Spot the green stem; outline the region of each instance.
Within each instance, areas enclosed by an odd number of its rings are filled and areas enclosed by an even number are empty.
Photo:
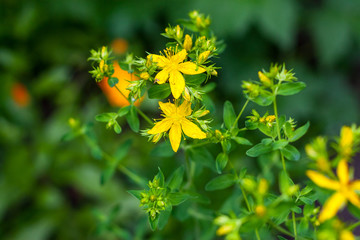
[[[207,141],[202,142],[197,144],[194,144],[189,146],[185,146],[185,148],[190,149],[196,148],[199,147],[212,143],[213,142]]]
[[[187,176],[187,184],[183,187],[186,189],[187,189],[191,186],[192,182],[192,175],[191,162],[185,150],[185,165]]]
[[[257,239],[257,240],[261,240],[260,236],[258,232],[258,229],[256,229],[255,232]]]
[[[143,112],[138,108],[136,107],[137,112],[142,116],[144,120],[148,122],[150,125],[154,125],[154,122]],[[120,94],[131,104],[131,103],[121,90],[115,85],[115,87]]]
[[[244,198],[245,202],[249,212],[251,212],[251,209],[248,201],[247,196],[242,186],[240,186],[240,188],[242,192],[242,194]]]
[[[295,240],[297,240],[298,239],[297,234],[297,230],[296,225],[295,214],[293,210],[292,213],[292,217],[293,223],[293,227],[295,238]]]
[[[231,130],[234,129],[242,114],[246,107],[249,102],[249,100],[248,98],[241,110],[234,122],[231,128]]]
[[[274,99],[273,104],[274,108],[274,112],[276,119],[276,125],[277,129],[278,139],[281,140],[281,135],[279,123],[278,111],[277,108],[276,97],[277,89],[279,88],[276,88],[274,95]],[[280,152],[282,163],[283,169],[286,173],[287,172],[286,167],[285,159],[281,151]]]
[[[280,226],[277,225],[271,221],[269,221],[269,223],[272,227],[278,231],[291,237],[294,238],[294,235],[290,232]]]
[[[360,225],[360,221],[357,222],[351,225],[347,228],[348,230],[352,230],[358,226]]]

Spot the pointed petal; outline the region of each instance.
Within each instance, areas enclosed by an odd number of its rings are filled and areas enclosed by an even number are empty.
[[[162,120],[158,122],[157,122],[153,128],[146,133],[150,134],[156,134],[168,131],[173,123],[173,120],[168,118],[166,118]]]
[[[308,170],[307,172],[306,170],[306,175],[316,184],[321,187],[324,188],[335,190],[337,190],[341,187],[340,186],[339,182],[332,180],[317,172],[312,170]]]
[[[344,229],[346,230],[342,230],[340,234],[340,239],[338,240],[355,240],[355,236],[353,234],[350,230]]]
[[[338,211],[345,202],[346,204],[346,199],[341,193],[337,192],[331,196],[325,203],[323,208],[319,216],[319,221],[322,222],[323,222],[335,216]]]
[[[197,139],[202,139],[206,138],[206,133],[205,133],[195,124],[189,121],[189,120],[185,118],[181,120],[181,126],[184,133],[189,137]]]
[[[181,95],[185,88],[185,82],[184,78],[180,72],[175,70],[170,72],[170,77],[169,79],[171,91],[175,99],[178,99]]]
[[[169,133],[169,137],[172,148],[174,152],[177,152],[180,145],[181,139],[182,134],[180,124],[179,122],[174,122],[171,128]]]
[[[191,106],[191,102],[187,101],[184,101],[177,109],[177,113],[182,116],[186,116],[190,115],[192,111]]]
[[[149,56],[148,54],[148,59],[151,59],[152,61],[152,62],[156,63],[158,67],[163,68],[169,63],[169,59],[166,58],[166,57],[159,55],[154,54],[150,54]]]
[[[166,82],[167,81],[169,77],[169,73],[168,70],[164,69],[158,73],[157,74],[155,77],[155,82],[159,83],[157,84],[162,84]]]
[[[187,57],[187,53],[185,49],[182,50],[173,56],[172,56],[170,61],[174,63],[179,63],[183,62],[186,58]]]
[[[180,63],[178,67],[178,70],[183,73],[189,75],[193,75],[202,73],[206,71],[205,69],[196,65],[195,63],[191,62],[183,62],[185,63]]]
[[[356,180],[350,183],[350,189],[353,191],[360,191],[360,180]]]
[[[349,181],[349,171],[347,161],[344,159],[342,159],[339,163],[337,167],[337,174],[341,184],[347,185]]]
[[[355,206],[359,208],[360,208],[360,199],[359,197],[355,192],[351,191],[347,191],[346,194],[346,198]]]
[[[175,112],[176,114],[176,108],[175,104],[168,102],[167,103],[159,102],[160,109],[161,109],[166,116],[170,116],[174,114]]]

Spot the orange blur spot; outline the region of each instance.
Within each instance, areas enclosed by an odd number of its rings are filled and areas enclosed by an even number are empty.
[[[12,87],[11,92],[12,98],[17,105],[21,107],[27,107],[30,101],[30,96],[26,87],[26,86],[20,83],[14,83]]]
[[[128,47],[128,42],[126,40],[121,38],[116,38],[118,39],[113,40],[111,44],[111,47],[114,53],[119,55],[123,54],[127,51]]]
[[[97,83],[102,90],[106,97],[108,101],[112,106],[121,107],[130,105],[130,104],[126,98],[115,88],[115,86],[112,88],[108,85],[107,78],[104,78],[101,82]],[[130,83],[127,81],[134,80],[138,80],[138,76],[137,78],[134,74],[131,74],[124,70],[122,70],[117,62],[114,62],[114,72],[113,77],[117,77],[119,81],[116,85],[127,98],[129,94],[129,90],[126,89]],[[137,106],[139,105],[139,101],[136,101],[135,104]]]

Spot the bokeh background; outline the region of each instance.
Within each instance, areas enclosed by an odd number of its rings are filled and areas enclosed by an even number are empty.
[[[99,144],[106,152],[113,153],[126,139],[132,139],[133,145],[123,164],[151,180],[158,166],[170,172],[182,163],[181,158],[151,150],[154,146],[130,131],[124,121],[120,122],[124,129],[121,135],[105,129],[103,124],[95,122],[94,116],[99,113],[117,110],[110,106],[105,97],[88,72],[91,68],[88,58],[90,49],[112,44],[114,40],[126,41],[128,51],[144,57],[148,51],[156,53],[162,49],[167,40],[159,35],[170,22],[174,26],[178,18],[187,18],[188,11],[197,10],[211,16],[212,28],[216,35],[226,43],[226,49],[216,61],[221,68],[218,78],[211,80],[217,83],[217,89],[209,95],[213,98],[215,123],[221,123],[221,109],[225,100],[231,100],[238,112],[244,102],[241,87],[241,80],[257,79],[258,70],[269,68],[271,62],[286,63],[308,87],[299,94],[279,101],[279,111],[295,118],[301,126],[309,119],[311,127],[306,140],[316,135],[336,135],[343,124],[359,123],[360,79],[360,1],[356,0],[226,0],[222,1],[212,0],[152,1],[144,0],[131,1],[69,0],[56,1],[38,0],[0,0],[0,229],[0,239],[21,240],[26,239],[192,239],[192,233],[180,226],[179,220],[172,220],[162,233],[150,233],[145,214],[141,212],[137,201],[125,191],[137,188],[121,173],[102,187],[99,179],[106,165],[102,161],[96,160],[83,139],[79,138],[68,142],[61,141],[62,136],[69,131],[68,118],[73,117],[84,123],[92,123]],[[142,109],[153,117],[157,116],[156,104],[150,101],[143,104]],[[214,208],[221,206],[223,199],[215,199]],[[182,216],[184,207],[175,213]],[[267,108],[260,108],[259,112],[265,112]],[[233,157],[235,161],[242,157]]]

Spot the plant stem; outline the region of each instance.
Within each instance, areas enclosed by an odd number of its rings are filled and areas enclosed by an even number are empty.
[[[297,237],[297,230],[296,225],[295,214],[293,210],[292,213],[292,217],[293,223],[293,227],[295,238],[295,240],[299,239]]]
[[[352,230],[358,226],[360,225],[360,221],[357,222],[351,225],[347,228],[348,230]]]
[[[195,144],[188,146],[187,146],[184,148],[190,149],[200,147],[211,143],[213,143],[209,141],[205,141],[197,144]]]
[[[192,177],[191,162],[185,150],[185,165],[187,176],[187,184],[183,187],[186,189],[190,187],[192,183]]]
[[[251,212],[251,209],[248,201],[247,196],[242,186],[240,186],[240,188],[242,192],[242,194],[244,198],[245,202],[249,212]]]
[[[274,94],[274,99],[273,104],[274,108],[274,112],[276,119],[276,128],[277,126],[278,139],[281,140],[281,135],[279,123],[278,111],[277,108],[276,97],[277,87]],[[280,151],[282,163],[283,169],[286,173],[287,172],[286,167],[286,165],[284,157],[281,151]]]
[[[243,106],[240,112],[234,122],[231,128],[231,130],[234,129],[242,114],[246,107],[249,102],[249,99],[247,99],[247,100]]]
[[[255,233],[257,238],[257,240],[261,240],[260,236],[258,232],[258,229],[255,229]]]
[[[143,112],[138,108],[136,107],[137,112],[142,116],[144,120],[148,122],[150,125],[154,125],[154,122]],[[115,85],[115,87],[120,94],[131,104],[131,103],[121,90]]]
[[[290,232],[280,226],[277,225],[271,221],[269,221],[269,224],[275,229],[282,233],[294,238],[294,235]]]

